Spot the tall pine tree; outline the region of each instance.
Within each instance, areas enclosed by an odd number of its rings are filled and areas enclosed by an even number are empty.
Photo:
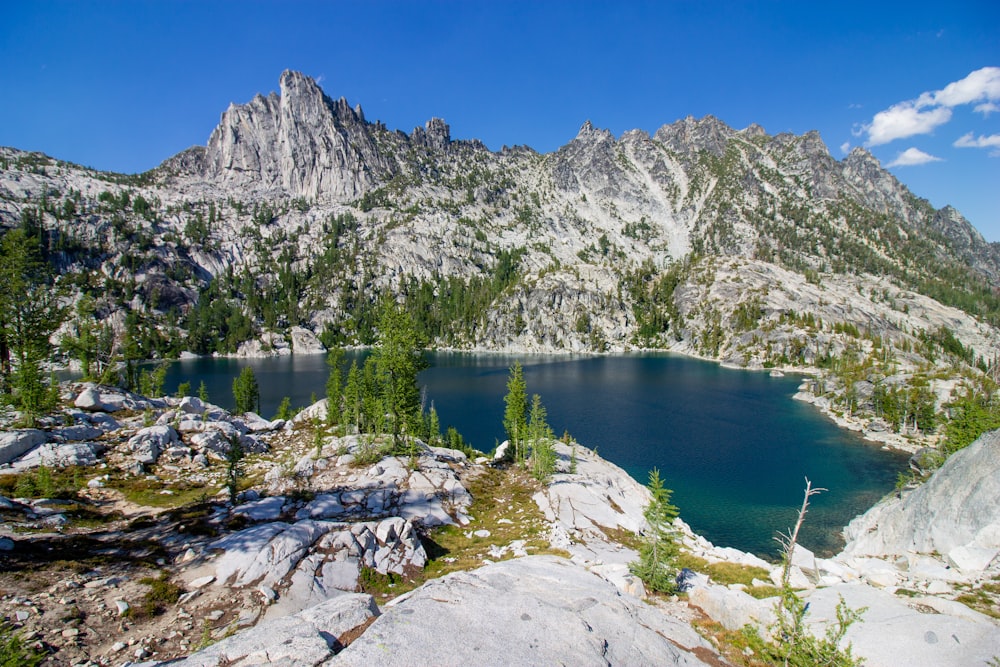
[[[507,385],[507,393],[504,399],[506,405],[503,423],[514,460],[522,464],[525,458],[525,442],[527,435],[527,392],[522,368],[520,362],[516,362],[510,367]]]

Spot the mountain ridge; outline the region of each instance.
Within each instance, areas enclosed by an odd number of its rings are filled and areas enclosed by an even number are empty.
[[[144,356],[169,356],[181,351],[234,353],[246,342],[304,326],[329,345],[369,343],[378,302],[387,296],[409,305],[428,344],[438,347],[558,352],[610,352],[634,349],[670,349],[748,367],[805,367],[825,373],[848,356],[871,376],[920,375],[922,365],[955,364],[955,374],[985,372],[1000,353],[1000,244],[990,244],[951,206],[937,210],[907,189],[862,147],[837,161],[817,133],[768,135],[758,124],[737,131],[713,116],[684,118],[649,132],[634,129],[617,136],[586,121],[572,140],[549,154],[518,145],[492,152],[478,140],[453,139],[447,122],[434,117],[408,134],[368,120],[361,107],[329,96],[305,74],[284,71],[278,92],[227,107],[205,146],[191,147],[140,176],[106,174],[5,148],[0,154],[0,224],[8,228],[30,222],[44,234],[50,258],[80,294],[88,294],[116,334],[143,340]],[[950,396],[942,386],[936,400],[940,409]],[[76,336],[72,322],[62,333]]]

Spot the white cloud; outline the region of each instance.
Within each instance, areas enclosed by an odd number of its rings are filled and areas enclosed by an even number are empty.
[[[949,84],[943,89],[932,94],[934,104],[950,107],[981,101],[987,101],[1000,100],[1000,67],[986,67],[971,73],[962,80]]]
[[[851,145],[849,141],[845,141],[840,147],[841,152],[846,155],[850,151]]]
[[[1000,106],[992,102],[985,102],[974,107],[974,112],[981,113],[985,116],[987,116],[991,113],[1000,111]]]
[[[995,102],[1000,101],[1000,67],[985,67],[971,73],[963,79],[949,84],[941,90],[923,93],[915,99],[898,103],[876,114],[871,123],[860,126],[867,135],[866,145],[873,146],[888,143],[894,140],[931,132],[951,119],[951,109],[956,106],[981,102],[974,110],[985,115],[1000,109]]]
[[[878,112],[874,117],[871,124],[864,126],[868,136],[867,144],[873,146],[888,143],[894,140],[932,132],[935,128],[948,122],[951,118],[951,110],[944,107],[935,108],[923,111],[913,102],[905,102],[894,105],[885,111]]]
[[[932,162],[941,161],[942,159],[924,152],[914,147],[912,147],[898,154],[896,159],[888,164],[887,167],[910,166],[920,165]]]
[[[976,138],[971,131],[955,141],[953,145],[960,148],[988,148],[993,149],[990,153],[990,157],[1000,157],[1000,134],[996,134],[988,136],[981,135]]]

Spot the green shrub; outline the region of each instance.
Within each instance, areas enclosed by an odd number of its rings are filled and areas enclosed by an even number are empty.
[[[20,635],[7,624],[0,624],[0,667],[33,667],[40,664],[45,657],[44,653],[26,645]]]

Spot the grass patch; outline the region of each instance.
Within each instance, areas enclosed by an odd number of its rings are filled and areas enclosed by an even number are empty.
[[[403,580],[402,576],[398,574],[390,572],[384,574],[379,572],[373,568],[362,566],[359,573],[358,583],[362,591],[374,596],[388,596]]]
[[[627,548],[638,551],[643,547],[643,539],[638,533],[618,527],[612,528],[604,526],[597,526],[601,531],[610,541],[618,543]]]
[[[745,589],[746,593],[757,599],[764,599],[778,597],[781,593],[781,589],[774,586],[767,585],[763,586],[750,586]]]
[[[143,603],[140,609],[141,615],[154,616],[164,613],[168,605],[176,604],[180,597],[184,592],[183,588],[169,580],[167,572],[161,572],[160,577],[145,577],[139,580],[140,584],[148,585],[151,589],[143,596]]]
[[[956,597],[956,601],[960,602],[974,610],[996,619],[1000,619],[1000,576],[995,576],[991,582],[985,582],[979,587]]]
[[[693,621],[692,625],[702,636],[707,637],[718,650],[725,660],[725,664],[743,667],[773,667],[772,663],[757,657],[753,655],[749,640],[743,632],[727,630],[723,625],[705,616],[701,616]]]
[[[468,513],[474,518],[467,527],[448,526],[434,529],[423,540],[430,559],[423,573],[424,580],[436,578],[452,572],[466,570],[480,566],[485,559],[498,560],[489,553],[491,547],[503,547],[516,540],[525,540],[527,551],[532,554],[553,554],[568,556],[565,552],[551,548],[545,534],[547,524],[532,497],[542,486],[525,471],[512,466],[506,469],[487,467],[483,473],[469,483],[469,491],[474,499]],[[475,536],[474,531],[489,531],[489,537]],[[513,557],[509,553],[499,559]]]
[[[716,583],[724,585],[735,584],[742,584],[753,589],[753,580],[769,581],[770,572],[764,568],[752,566],[746,566],[728,562],[710,563],[706,560],[684,551],[678,560],[678,568],[687,568],[707,575]],[[770,589],[770,586],[757,586],[761,589]]]
[[[46,498],[75,499],[79,491],[86,486],[88,479],[102,473],[97,468],[72,466],[64,468],[53,468],[43,466],[16,474],[0,475],[0,495],[10,498]]]
[[[222,487],[218,485],[198,485],[182,482],[169,484],[160,479],[151,480],[144,477],[114,477],[106,484],[109,488],[119,491],[128,501],[142,506],[162,508],[175,508],[194,504],[205,503],[209,497],[214,496]]]
[[[15,632],[7,623],[0,623],[0,665],[19,665],[23,667],[33,667],[40,664],[47,656],[44,652],[36,649],[23,640],[20,633]]]

